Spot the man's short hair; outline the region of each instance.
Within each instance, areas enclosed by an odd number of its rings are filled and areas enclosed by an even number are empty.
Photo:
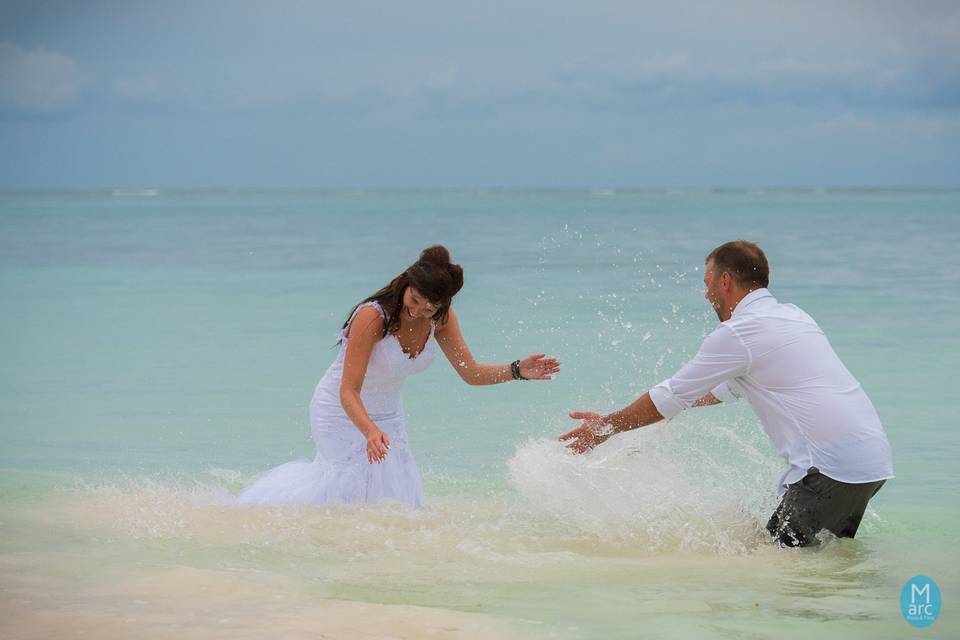
[[[738,240],[725,243],[714,249],[707,257],[706,262],[712,262],[717,273],[729,272],[733,278],[741,287],[750,288],[766,288],[769,283],[769,267],[766,256],[760,247],[755,243],[743,240]]]

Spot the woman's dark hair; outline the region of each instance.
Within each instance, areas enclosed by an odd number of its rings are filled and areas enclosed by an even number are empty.
[[[432,317],[433,321],[443,324],[447,322],[449,309],[452,299],[463,286],[463,271],[460,265],[451,263],[449,252],[443,245],[434,245],[422,250],[419,259],[377,292],[366,298],[352,309],[342,328],[347,327],[357,308],[362,304],[374,301],[378,302],[386,314],[385,327],[385,335],[398,332],[400,325],[400,313],[402,309],[404,292],[408,286],[412,286],[432,304],[437,305],[437,311]]]

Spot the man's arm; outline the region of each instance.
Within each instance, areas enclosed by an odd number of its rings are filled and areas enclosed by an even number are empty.
[[[569,415],[574,419],[585,420],[581,426],[562,435],[560,441],[573,440],[567,446],[578,453],[588,451],[618,433],[646,426],[666,418],[671,419],[688,407],[717,404],[721,401],[717,394],[734,396],[726,381],[744,374],[749,370],[750,354],[742,342],[727,326],[721,325],[704,340],[695,357],[681,368],[673,377],[659,384],[626,408],[604,416],[590,412],[574,412]]]
[[[652,400],[649,393],[646,393],[625,408],[609,414],[603,418],[603,423],[610,426],[613,434],[631,430],[652,424],[664,418],[657,409]]]
[[[698,400],[691,406],[696,407],[709,406],[722,403],[723,401],[718,398],[711,392],[709,392]]]
[[[591,412],[571,412],[569,417],[584,421],[581,426],[560,436],[560,441],[575,440],[566,446],[579,454],[595,447],[614,435],[655,423],[663,419],[650,397],[650,393],[646,393],[636,401],[622,410],[604,416]],[[722,402],[711,393],[707,394],[694,403],[694,407],[714,405]]]

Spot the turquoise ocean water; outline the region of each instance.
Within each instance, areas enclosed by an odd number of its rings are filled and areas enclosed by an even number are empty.
[[[957,485],[960,436],[954,403],[960,356],[960,191],[676,191],[381,191],[234,193],[133,192],[0,194],[0,584],[7,637],[34,637],[65,628],[154,637],[272,637],[270,630],[286,629],[292,638],[346,623],[333,637],[366,633],[323,604],[361,602],[397,636],[591,638],[674,637],[953,637],[960,636]],[[718,243],[740,237],[760,242],[771,260],[773,294],[813,314],[876,405],[892,443],[897,477],[878,494],[856,540],[829,540],[819,550],[777,550],[759,532],[773,507],[781,465],[746,403],[692,410],[672,422],[620,436],[586,457],[569,456],[554,439],[572,426],[567,411],[616,409],[675,371],[717,321],[702,296],[702,258]],[[425,481],[429,506],[417,512],[395,506],[237,509],[223,506],[224,498],[273,465],[313,455],[306,414],[313,387],[336,353],[335,336],[350,307],[401,271],[425,245],[445,243],[465,270],[466,286],[455,302],[466,337],[478,360],[504,363],[540,350],[561,358],[564,370],[554,381],[473,388],[461,383],[441,354],[429,371],[409,381],[404,395],[411,443]],[[917,573],[935,578],[943,593],[943,615],[931,628],[916,631],[899,616],[900,587]]]

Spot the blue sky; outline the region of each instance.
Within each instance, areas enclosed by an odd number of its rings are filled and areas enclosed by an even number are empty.
[[[0,188],[150,188],[829,186],[957,186],[960,178],[960,2],[563,2],[291,2],[140,1],[0,2]]]

